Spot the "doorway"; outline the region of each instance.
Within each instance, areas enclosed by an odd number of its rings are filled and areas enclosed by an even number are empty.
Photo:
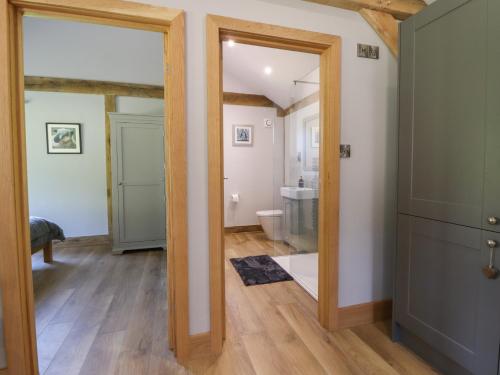
[[[232,42],[316,54],[320,56],[319,115],[319,173],[321,177],[318,184],[319,195],[318,206],[318,307],[317,316],[322,326],[333,331],[338,325],[338,244],[339,198],[340,66],[340,38],[335,36],[211,15],[207,19],[207,59],[209,170],[210,263],[211,313],[211,350],[216,353],[221,351],[225,335],[226,317],[224,264],[225,260],[224,229],[224,177],[223,124],[223,109],[224,95],[222,72],[222,42],[231,40]],[[310,123],[314,125],[315,120],[311,118]]]
[[[33,1],[19,5],[14,1],[2,1],[0,5],[0,20],[2,38],[0,42],[1,73],[3,84],[0,96],[2,143],[2,163],[6,168],[0,191],[3,201],[8,202],[2,213],[3,226],[1,233],[6,250],[0,266],[6,357],[6,374],[36,373],[37,364],[33,293],[32,286],[30,240],[28,220],[25,135],[24,130],[24,89],[22,19],[24,14],[43,16],[159,32],[163,34],[165,61],[171,68],[165,78],[165,106],[166,110],[165,133],[166,196],[173,204],[168,206],[167,218],[169,238],[167,247],[172,250],[168,256],[168,297],[171,308],[164,318],[169,320],[169,343],[181,361],[188,355],[187,289],[186,179],[185,172],[186,165],[184,121],[184,16],[182,11],[114,0],[113,5],[81,2],[74,2],[70,8],[57,1],[49,1]]]

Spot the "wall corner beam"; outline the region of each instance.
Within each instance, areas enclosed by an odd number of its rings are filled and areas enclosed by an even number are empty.
[[[398,38],[399,40],[398,32],[399,22],[390,14],[382,12],[364,8],[359,11],[361,15],[375,31],[381,38],[388,47],[392,54],[397,58],[398,56]]]
[[[396,18],[396,19],[403,20],[417,13],[425,7],[426,7],[426,3],[422,0],[304,0],[306,1],[350,10],[355,11],[359,11],[362,9],[367,9],[384,12],[390,14]]]

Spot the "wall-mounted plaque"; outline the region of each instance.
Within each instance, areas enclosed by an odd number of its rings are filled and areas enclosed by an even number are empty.
[[[358,57],[374,59],[379,59],[379,48],[380,47],[371,45],[357,43],[357,55]]]

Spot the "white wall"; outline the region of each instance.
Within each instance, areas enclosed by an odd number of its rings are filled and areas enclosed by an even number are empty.
[[[281,207],[281,200],[274,201],[283,183],[283,120],[277,121],[276,108],[246,106],[224,105],[223,109],[224,113],[224,175],[229,178],[224,182],[225,196],[225,226],[229,227],[259,224],[255,213],[260,210],[266,210],[277,209]],[[253,147],[236,147],[232,145],[232,125],[253,125]],[[264,119],[273,120],[274,128],[264,128]],[[241,200],[237,203],[233,203],[230,196],[234,193],[239,194]]]
[[[186,9],[186,38],[187,110],[189,277],[190,332],[193,334],[210,330],[209,299],[208,205],[207,173],[206,72],[205,17],[209,13],[338,35],[342,38],[341,105],[342,143],[353,143],[353,158],[342,163],[342,192],[364,203],[361,207],[368,208],[383,204],[382,216],[365,215],[360,222],[352,213],[357,212],[353,207],[343,206],[341,216],[341,261],[340,301],[342,305],[365,302],[391,296],[391,271],[389,266],[394,246],[391,233],[393,232],[392,213],[395,197],[396,155],[396,105],[397,65],[388,48],[358,13],[296,0],[237,0],[231,1],[209,0],[136,0],[146,3]],[[380,45],[380,60],[361,59],[356,57],[356,46],[358,42]],[[374,252],[372,247],[356,246],[366,243],[355,238],[367,236],[385,238],[383,254]],[[369,190],[369,186],[355,185],[357,174],[368,174],[378,183],[376,192]],[[54,72],[67,61],[55,58],[46,69]],[[30,58],[44,57],[47,41],[44,37],[44,42]],[[350,167],[358,157],[364,159],[364,169],[357,170]],[[379,233],[376,224],[380,221],[387,222],[386,233]],[[366,136],[355,143],[355,132],[366,131]],[[133,70],[130,77],[142,74],[140,70]],[[385,165],[384,170],[376,170],[379,165]],[[361,271],[367,272],[367,276],[360,277]]]
[[[395,224],[393,214],[395,210],[395,183],[396,169],[395,127],[380,122],[365,122],[341,127],[341,142],[350,144],[352,153],[350,159],[341,159],[340,224],[340,286],[339,306],[346,306],[368,301],[390,298],[392,274],[392,256],[394,249]],[[319,101],[285,117],[285,185],[296,186],[299,178],[303,176],[306,186],[312,186],[312,181],[319,173],[303,170],[302,162],[297,162],[297,152],[302,152],[303,122],[305,118],[319,113]],[[353,265],[358,263],[358,271],[352,272]]]
[[[108,234],[107,215],[106,175],[105,167],[104,97],[96,95],[36,92],[26,92],[28,102],[25,107],[26,119],[26,134],[29,202],[30,215],[48,218],[61,226],[68,237],[86,236]],[[83,153],[79,155],[61,155],[47,154],[46,147],[45,122],[72,122],[81,123]],[[163,114],[163,100],[157,99],[117,97],[117,112],[141,114]]]
[[[214,0],[196,0],[181,2],[177,0],[140,0],[143,2],[186,9],[187,51],[187,120],[188,154],[189,258],[189,275],[190,332],[194,334],[209,330],[209,280],[207,166],[205,35],[205,16],[210,13],[339,35],[342,39],[341,95],[342,141],[346,143],[352,142],[351,128],[366,127],[369,135],[360,147],[365,146],[365,142],[373,142],[375,155],[380,163],[386,163],[387,169],[381,172],[373,170],[351,170],[343,162],[342,175],[342,192],[347,188],[360,198],[366,197],[373,206],[382,195],[387,201],[385,211],[389,214],[394,202],[396,156],[395,151],[397,65],[389,50],[366,22],[355,12],[294,0],[279,1],[275,3],[253,0],[218,1]],[[340,256],[342,270],[340,288],[341,304],[361,303],[391,296],[391,273],[388,268],[393,249],[393,240],[386,244],[382,258],[370,248],[347,248],[343,241]],[[383,181],[384,190],[376,192],[370,191],[362,186],[350,186],[349,182],[354,181],[357,174],[368,173]],[[366,235],[360,231],[367,226],[358,226],[345,208],[342,215],[341,234],[342,239]],[[380,61],[356,58],[356,46],[358,42],[380,45]],[[368,277],[359,277],[361,270],[368,270]],[[370,218],[369,220],[389,220],[384,217]],[[358,148],[354,148],[352,153],[363,152]],[[372,223],[369,230],[373,233],[375,229]],[[376,130],[376,139],[371,138]],[[387,144],[390,151],[383,149]]]
[[[145,115],[164,115],[164,103],[163,99],[144,98],[130,97],[117,97],[116,102],[117,112],[130,114]]]
[[[163,85],[163,38],[161,34],[133,29],[127,29],[98,25],[31,17],[24,17],[24,51],[25,71],[27,75],[99,80],[121,82]]]
[[[57,223],[63,228],[67,237],[107,234],[107,212],[104,127],[104,97],[95,95],[34,92],[27,92],[29,102],[25,105],[28,184],[30,215],[44,217]],[[81,123],[82,154],[67,155],[47,154],[45,122],[72,122]]]

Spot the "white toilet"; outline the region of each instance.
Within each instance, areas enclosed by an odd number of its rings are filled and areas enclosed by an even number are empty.
[[[282,233],[281,222],[283,213],[282,210],[266,210],[264,211],[257,211],[256,213],[258,217],[259,222],[261,225],[268,239],[273,240],[282,240]]]

